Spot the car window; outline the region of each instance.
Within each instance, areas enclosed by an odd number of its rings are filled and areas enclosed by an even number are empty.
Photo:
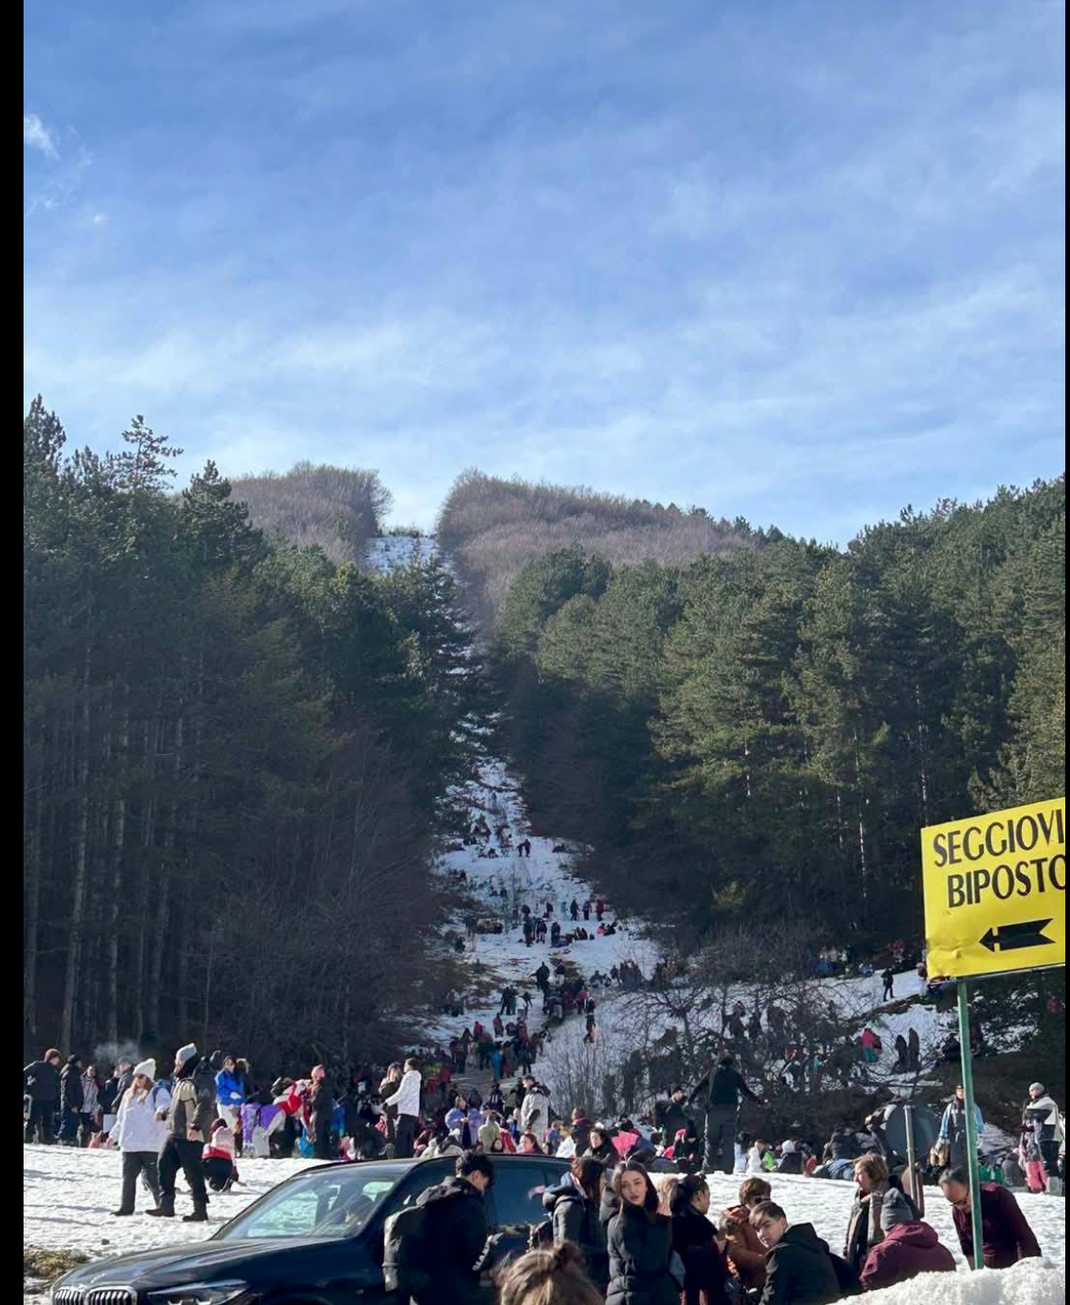
[[[453,1172],[452,1163],[447,1167],[422,1161],[411,1170],[403,1192],[399,1196],[398,1200],[390,1205],[389,1215],[413,1205],[421,1194],[428,1189],[445,1181]]]
[[[513,1163],[495,1165],[495,1182],[489,1190],[488,1218],[493,1227],[537,1224],[545,1218],[547,1213],[542,1204],[542,1195],[546,1188],[560,1179],[557,1175],[548,1173],[541,1165]]]
[[[370,1164],[362,1164],[316,1171],[279,1186],[219,1231],[218,1239],[301,1236],[348,1237],[360,1231],[407,1171]]]

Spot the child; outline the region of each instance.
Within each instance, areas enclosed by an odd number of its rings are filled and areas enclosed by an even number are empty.
[[[239,1179],[234,1160],[235,1152],[235,1140],[233,1127],[223,1119],[217,1119],[212,1126],[210,1138],[202,1153],[202,1166],[207,1184],[214,1192],[225,1192]]]

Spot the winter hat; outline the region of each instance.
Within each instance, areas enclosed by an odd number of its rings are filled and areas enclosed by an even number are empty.
[[[792,1154],[796,1151],[795,1143],[789,1139],[783,1142],[781,1146],[781,1154]]]
[[[176,1053],[176,1059],[180,1064],[185,1064],[194,1058],[197,1054],[197,1049],[195,1044],[191,1043],[179,1049]]]
[[[134,1067],[133,1074],[135,1078],[139,1076],[144,1076],[151,1080],[155,1081],[156,1071],[156,1063],[154,1059],[150,1058],[141,1062]]]
[[[1044,1085],[1038,1082],[1035,1082],[1030,1085],[1028,1090],[1031,1095],[1033,1093],[1042,1094],[1046,1091]]]

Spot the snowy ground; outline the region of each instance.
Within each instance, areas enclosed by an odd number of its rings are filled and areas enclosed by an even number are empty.
[[[212,1234],[220,1225],[274,1185],[315,1161],[303,1160],[241,1160],[242,1184],[226,1194],[211,1196],[209,1224],[184,1224],[178,1219],[162,1224],[140,1212],[129,1218],[112,1218],[120,1198],[121,1158],[118,1153],[33,1145],[24,1147],[24,1241],[28,1246],[75,1249],[97,1258],[155,1246],[201,1241]],[[772,1175],[773,1196],[796,1222],[811,1222],[833,1250],[841,1250],[853,1194],[853,1184],[792,1176]],[[1065,1202],[1061,1198],[1015,1193],[1050,1264],[1064,1268]],[[1035,1294],[1011,1295],[1009,1279],[1005,1295],[959,1296],[944,1294],[950,1287],[932,1279],[932,1291],[888,1297],[891,1305],[958,1305],[959,1301],[1037,1305],[1063,1298],[1043,1294],[1049,1289],[1030,1282]],[[926,1217],[965,1270],[952,1225],[950,1208],[938,1189],[925,1189]],[[716,1173],[708,1176],[715,1214],[735,1200],[740,1178]],[[148,1208],[149,1197],[139,1191],[139,1211]],[[189,1208],[189,1199],[179,1193],[178,1212]]]

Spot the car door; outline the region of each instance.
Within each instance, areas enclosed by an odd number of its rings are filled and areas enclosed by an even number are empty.
[[[561,1182],[561,1176],[557,1169],[546,1165],[538,1159],[511,1159],[495,1165],[495,1181],[487,1191],[488,1221],[493,1231],[533,1226],[547,1217],[541,1198],[546,1188]]]

